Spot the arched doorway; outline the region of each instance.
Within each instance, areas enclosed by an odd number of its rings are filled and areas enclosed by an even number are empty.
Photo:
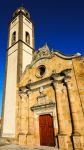
[[[49,146],[55,146],[55,141],[54,134],[53,123],[52,116],[48,114],[44,115],[39,116],[39,123],[40,137],[40,145]]]

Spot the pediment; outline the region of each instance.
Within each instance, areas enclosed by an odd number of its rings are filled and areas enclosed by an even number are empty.
[[[38,61],[44,59],[50,59],[55,56],[59,57],[66,60],[74,59],[81,56],[81,55],[82,54],[78,53],[71,55],[66,55],[57,50],[53,50],[49,49],[48,45],[46,43],[43,47],[38,49],[38,51],[36,51],[33,53],[33,57],[32,61],[30,65],[27,65],[26,69],[30,68]]]
[[[38,49],[38,51],[35,51],[33,55],[33,61],[32,59],[33,62],[43,58],[47,58],[45,57],[49,58],[53,57],[51,56],[57,55],[57,56],[62,58],[65,59],[71,59],[81,56],[81,55],[82,54],[78,53],[71,55],[66,55],[57,50],[53,50],[49,49],[48,45],[46,43],[43,47]]]
[[[50,66],[51,64],[50,61],[51,63],[50,59],[53,59],[54,61],[53,60],[54,64],[52,65],[56,64],[60,63],[59,64],[67,62],[64,60],[68,60],[66,61],[74,59],[81,56],[81,54],[79,53],[72,55],[66,55],[57,50],[55,52],[53,49],[53,51],[49,49],[48,45],[46,43],[43,47],[38,49],[38,51],[35,51],[33,55],[33,58],[31,64],[26,66],[25,70],[22,75],[23,77],[28,71],[29,73],[29,69],[30,71],[35,64],[36,66],[35,65],[36,69],[38,66],[43,64],[45,63],[42,63],[46,61],[48,64],[48,66],[50,62]],[[56,57],[56,59],[53,58]],[[48,60],[49,58],[49,61]]]

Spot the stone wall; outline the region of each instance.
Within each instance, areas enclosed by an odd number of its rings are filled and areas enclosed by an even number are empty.
[[[39,117],[40,115],[49,114],[53,117],[53,125],[54,131],[55,145],[61,149],[66,150],[70,149],[70,150],[74,149],[75,150],[83,150],[84,146],[84,85],[84,58],[81,57],[72,59],[70,60],[66,60],[56,56],[55,56],[50,59],[45,58],[38,61],[30,68],[26,70],[22,77],[20,82],[17,87],[17,101],[16,122],[16,135],[19,141],[19,144],[33,146],[39,146],[40,144],[39,122]],[[46,67],[45,72],[43,76],[37,77],[37,73],[39,65],[42,65]]]

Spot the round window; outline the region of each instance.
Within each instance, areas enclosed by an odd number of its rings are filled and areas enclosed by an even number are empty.
[[[42,77],[44,74],[46,69],[44,65],[42,65],[37,68],[36,76],[38,77]]]

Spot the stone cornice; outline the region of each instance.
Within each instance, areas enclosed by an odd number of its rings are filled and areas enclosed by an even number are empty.
[[[56,50],[57,51],[52,52],[59,57],[64,58],[62,59],[67,59],[68,60],[76,58],[82,56],[80,55],[82,54],[78,53],[71,55],[66,55],[62,53],[61,52]]]
[[[17,42],[21,42],[27,46],[32,49],[33,52],[35,50],[29,45],[22,40],[20,38],[18,41],[13,44],[13,45],[8,48],[7,47],[7,51],[15,45],[19,43]]]
[[[40,105],[36,105],[32,107],[31,108],[32,111],[38,110],[41,109],[39,110],[47,108],[55,107],[55,103],[51,101],[52,102]]]
[[[38,90],[42,85],[44,87],[52,85],[53,81],[55,82],[53,83],[57,82],[58,83],[62,83],[64,79],[69,78],[70,79],[71,78],[70,75],[71,69],[67,69],[65,70],[64,70],[58,73],[52,72],[52,74],[50,76],[35,82],[29,81],[29,83],[23,87],[19,87],[19,92],[21,92],[26,93],[28,90],[33,91],[37,89]]]
[[[33,55],[33,62],[34,62],[40,59],[45,58],[53,58],[51,57],[57,55],[57,56],[62,58],[63,59],[71,59],[81,56],[81,55],[82,54],[78,53],[71,55],[66,55],[61,52],[57,50],[52,51],[52,49],[51,51],[46,43],[43,47],[38,49],[38,51],[35,51]]]

